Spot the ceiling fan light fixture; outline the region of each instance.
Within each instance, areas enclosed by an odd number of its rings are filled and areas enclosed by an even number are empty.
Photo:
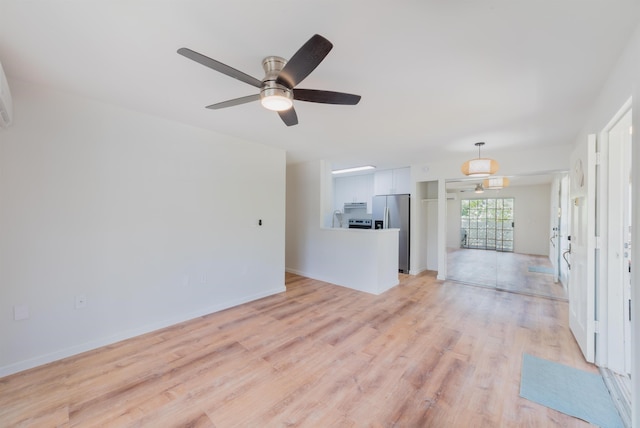
[[[499,164],[495,160],[487,158],[481,158],[480,153],[480,149],[486,143],[482,142],[474,143],[478,148],[478,158],[467,161],[462,165],[461,170],[465,176],[482,178],[483,177],[487,177],[497,172],[499,168]]]
[[[290,91],[286,89],[276,87],[274,88],[266,88],[261,91],[261,102],[262,106],[269,110],[276,111],[284,111],[289,109],[293,106],[293,102]]]
[[[270,110],[275,111],[284,111],[290,109],[293,105],[292,101],[288,98],[280,95],[272,95],[261,98],[261,102],[262,106]]]

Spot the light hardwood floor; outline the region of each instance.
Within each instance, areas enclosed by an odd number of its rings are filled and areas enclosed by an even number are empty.
[[[521,363],[523,352],[597,373],[595,367],[585,363],[567,326],[567,302],[520,295],[456,283],[438,281],[430,274],[415,276],[401,275],[401,284],[378,297],[290,274],[286,275],[286,292],[0,379],[0,427],[18,426],[271,427],[289,426],[314,427],[579,427],[590,425],[519,397]]]
[[[553,274],[534,271],[530,271],[530,268],[544,268],[551,269],[552,265],[548,257],[544,256],[476,249],[451,249],[447,250],[447,273],[448,279],[466,283],[496,288],[502,290],[519,293],[543,296],[551,298],[567,300],[565,289],[560,282],[554,282]]]

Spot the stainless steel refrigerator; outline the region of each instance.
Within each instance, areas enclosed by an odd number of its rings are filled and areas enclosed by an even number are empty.
[[[399,271],[405,273],[409,273],[409,256],[410,252],[409,243],[410,213],[410,195],[406,194],[398,195],[382,195],[373,197],[372,212],[372,217],[374,221],[374,228],[378,229],[385,228],[399,228]]]

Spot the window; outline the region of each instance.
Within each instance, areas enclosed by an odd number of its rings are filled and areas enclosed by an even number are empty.
[[[514,198],[487,198],[483,199],[471,199],[461,200],[461,247],[466,248],[481,249],[513,252]]]

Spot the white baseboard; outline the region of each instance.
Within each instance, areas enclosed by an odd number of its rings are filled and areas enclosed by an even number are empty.
[[[300,276],[309,277],[307,273],[306,275],[304,272],[294,269],[289,268],[285,268],[285,270],[286,272],[295,274]]]
[[[0,377],[6,376],[72,356],[85,352],[148,333],[206,315],[276,294],[286,291],[286,287],[283,285],[267,291],[249,296],[200,309],[189,313],[183,314],[164,320],[106,337],[94,340],[26,360],[0,367]]]

